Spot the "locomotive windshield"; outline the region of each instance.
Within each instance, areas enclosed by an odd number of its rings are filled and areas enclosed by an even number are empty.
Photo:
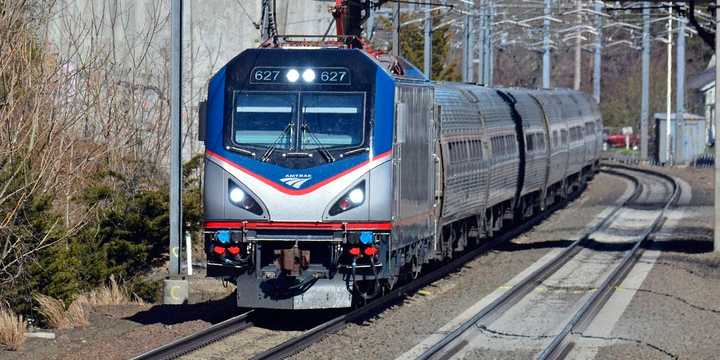
[[[297,116],[297,96],[293,94],[269,93],[241,93],[236,96],[236,111],[233,126],[234,135],[233,139],[236,144],[263,147],[274,146],[280,149],[291,149],[295,132],[294,126]]]
[[[301,93],[283,93],[237,92],[235,98],[235,112],[232,125],[233,141],[236,145],[300,151],[343,149],[359,146],[363,144],[365,130],[364,121],[364,93],[358,93],[315,92]]]
[[[364,130],[363,121],[363,96],[359,94],[323,94],[307,93],[302,95],[301,149],[306,150],[321,148],[348,147],[358,146],[362,144]]]

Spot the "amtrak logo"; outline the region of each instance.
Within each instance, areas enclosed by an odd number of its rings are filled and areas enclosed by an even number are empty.
[[[311,179],[311,175],[307,174],[288,174],[284,177],[279,180],[287,185],[296,189],[298,189],[305,183]]]

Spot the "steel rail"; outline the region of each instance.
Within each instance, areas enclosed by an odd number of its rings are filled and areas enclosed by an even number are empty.
[[[179,339],[171,343],[162,346],[132,358],[134,360],[174,359],[208,345],[223,338],[231,335],[252,326],[252,322],[248,321],[247,318],[254,313],[254,309],[211,326],[201,331]]]
[[[381,310],[390,303],[398,300],[444,277],[460,268],[466,263],[497,246],[514,238],[535,226],[554,212],[566,205],[569,201],[565,200],[554,204],[542,212],[520,225],[501,234],[489,241],[454,260],[419,278],[390,292],[382,297],[363,306],[315,327],[296,337],[290,339],[270,349],[255,355],[250,359],[257,360],[282,359],[297,353],[307,347],[318,341],[325,336],[341,329],[347,324],[364,318]],[[573,199],[580,194],[583,188],[570,195]]]
[[[425,360],[431,358],[439,353],[470,328],[479,322],[487,319],[494,315],[498,315],[516,303],[554,273],[580,251],[580,245],[589,240],[590,235],[606,225],[625,205],[639,196],[643,187],[637,179],[629,175],[613,171],[602,170],[617,176],[624,177],[632,181],[635,187],[633,193],[619,204],[615,206],[611,212],[561,252],[548,262],[544,264],[521,281],[471,317],[417,357],[418,360]]]
[[[642,234],[631,250],[626,253],[622,260],[600,286],[566,325],[563,329],[539,355],[538,359],[544,360],[564,358],[568,352],[569,337],[577,333],[578,329],[584,329],[606,303],[614,292],[615,288],[621,284],[642,254],[642,246],[651,234],[655,232],[665,218],[665,211],[676,202],[680,195],[680,188],[676,180],[671,177],[661,173],[649,170],[632,168],[618,165],[610,165],[610,166],[653,175],[664,179],[672,184],[673,190],[667,201],[651,225]]]

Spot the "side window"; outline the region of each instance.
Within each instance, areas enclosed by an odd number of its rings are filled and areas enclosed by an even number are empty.
[[[567,145],[568,141],[568,132],[566,129],[562,129],[561,132],[561,141],[562,145]]]
[[[526,139],[526,144],[527,152],[529,153],[534,151],[534,141],[533,143],[534,134],[527,134]]]
[[[553,141],[552,139],[553,148],[557,148],[559,144],[558,143],[558,132],[559,131],[555,130],[553,132]]]

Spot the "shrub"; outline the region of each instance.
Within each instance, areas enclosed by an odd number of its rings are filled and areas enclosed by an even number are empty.
[[[34,297],[39,306],[39,311],[43,316],[48,326],[55,329],[67,329],[86,326],[89,324],[88,318],[81,301],[74,301],[67,309],[62,301],[46,295],[36,294]]]
[[[109,281],[109,285],[105,285],[81,295],[75,302],[94,306],[103,305],[126,305],[131,304],[144,305],[145,303],[141,298],[134,294],[131,294],[127,287],[119,285],[112,274]]]
[[[56,299],[52,297],[40,294],[36,294],[34,297],[39,306],[39,313],[44,317],[45,321],[50,328],[59,329],[67,329],[71,328],[71,324],[66,316],[64,303],[60,300]]]
[[[25,341],[26,337],[26,324],[21,315],[17,315],[11,310],[4,306],[0,306],[0,344],[13,351],[21,348]]]

